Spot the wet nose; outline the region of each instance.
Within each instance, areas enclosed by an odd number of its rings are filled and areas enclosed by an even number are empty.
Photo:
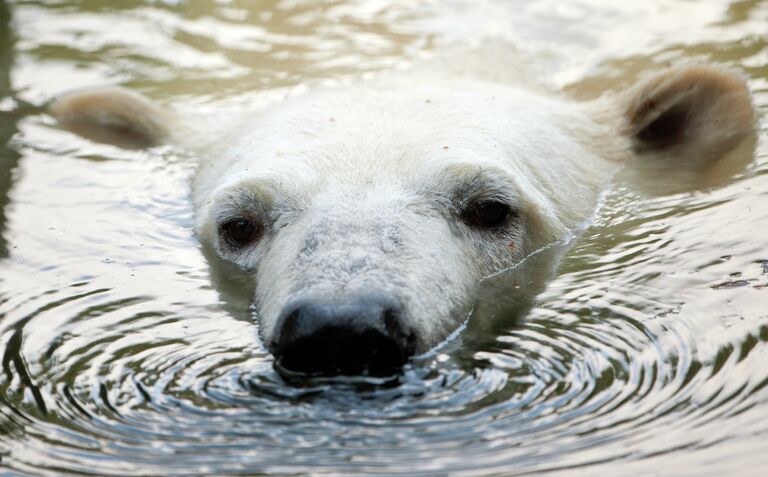
[[[310,301],[295,302],[286,308],[278,322],[276,337],[271,344],[276,370],[313,375],[329,376],[346,375],[390,376],[397,373],[415,351],[415,336],[405,330],[402,320],[402,308],[391,300],[377,296],[368,296],[340,303],[327,304]]]

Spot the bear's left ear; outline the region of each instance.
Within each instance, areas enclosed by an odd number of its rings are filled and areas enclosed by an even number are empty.
[[[659,154],[685,160],[699,161],[716,160],[740,144],[754,129],[755,115],[749,91],[745,82],[739,75],[710,67],[695,66],[668,70],[641,82],[628,93],[623,113],[624,126],[621,131],[629,137],[633,147],[638,154]]]

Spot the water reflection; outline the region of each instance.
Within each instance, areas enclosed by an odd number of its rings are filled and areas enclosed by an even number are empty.
[[[768,105],[764,30],[768,9],[764,1],[692,2],[669,0],[623,5],[605,1],[465,2],[292,1],[246,2],[47,2],[31,0],[13,3],[17,42],[9,28],[6,3],[0,3],[0,189],[3,259],[0,263],[0,473],[40,475],[217,475],[308,474],[468,475],[593,474],[748,475],[765,468],[768,326],[765,305],[768,277],[764,233],[768,168],[764,124],[755,142],[734,155],[736,168],[716,172],[691,190],[675,189],[685,179],[670,173],[652,191],[630,187],[636,178],[620,178],[598,214],[554,272],[526,261],[537,283],[550,283],[534,302],[498,275],[463,333],[431,355],[414,361],[397,383],[286,382],[273,370],[270,356],[259,346],[248,306],[252,284],[216,260],[206,261],[190,231],[192,218],[187,189],[191,168],[173,150],[125,151],[88,143],[54,128],[20,100],[40,103],[55,92],[95,84],[122,83],[166,102],[208,109],[261,102],[281,95],[289,88],[344,81],[416,59],[437,46],[489,32],[517,40],[545,64],[545,79],[585,98],[630,83],[646,69],[691,56],[743,69],[748,76],[762,115]]]
[[[12,88],[10,76],[13,59],[13,48],[15,41],[11,26],[10,9],[5,1],[0,1],[0,258],[8,255],[7,243],[5,237],[6,215],[5,210],[9,203],[8,195],[12,186],[14,169],[19,158],[19,154],[15,152],[9,144],[10,140],[17,132],[16,125],[17,118],[14,112],[16,105]]]

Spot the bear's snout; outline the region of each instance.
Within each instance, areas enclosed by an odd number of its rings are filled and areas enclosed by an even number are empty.
[[[404,325],[402,308],[396,301],[380,295],[368,295],[330,303],[305,299],[292,302],[284,310],[278,322],[274,338],[270,343],[270,348],[275,357],[275,368],[280,372],[298,373],[310,375],[328,376],[347,375],[390,376],[398,372],[416,350],[416,335],[407,331]]]

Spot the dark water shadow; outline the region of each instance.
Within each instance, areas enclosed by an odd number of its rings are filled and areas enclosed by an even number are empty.
[[[11,72],[14,65],[14,48],[16,37],[13,29],[10,7],[7,2],[0,0],[0,260],[7,258],[9,254],[9,246],[6,234],[11,195],[21,154],[16,150],[11,142],[19,132],[18,123],[23,117],[32,113],[29,105],[17,99],[11,76]],[[0,370],[6,381],[0,385],[0,435],[22,435],[33,420],[13,404],[13,399],[8,396],[8,383],[18,378],[25,388],[29,390],[42,416],[48,412],[40,390],[29,371],[21,351],[23,340],[23,327],[29,319],[25,319],[13,326],[14,330],[8,341],[0,344]],[[0,314],[0,322],[5,317]]]
[[[17,103],[11,81],[11,71],[13,64],[13,49],[15,38],[11,24],[11,11],[6,1],[0,1],[0,258],[8,257],[8,245],[5,237],[7,208],[9,204],[9,193],[13,185],[14,171],[18,164],[20,155],[9,143],[18,130],[17,125],[19,117],[16,107]]]

